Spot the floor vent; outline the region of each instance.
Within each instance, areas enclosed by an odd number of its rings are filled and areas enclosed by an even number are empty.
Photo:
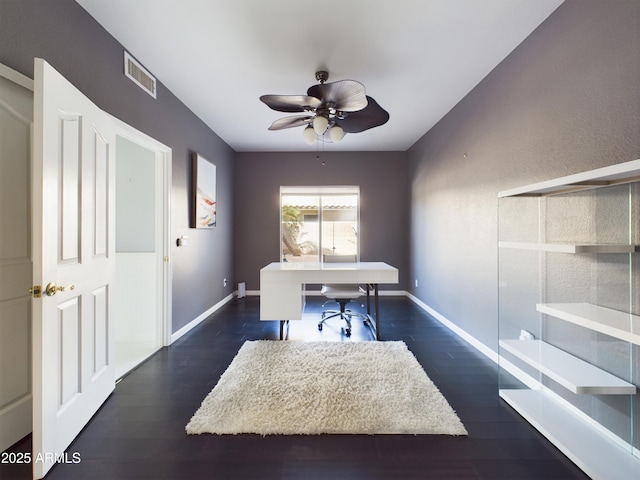
[[[126,51],[124,53],[124,67],[125,75],[129,78],[141,88],[154,98],[156,98],[156,79],[136,60]]]

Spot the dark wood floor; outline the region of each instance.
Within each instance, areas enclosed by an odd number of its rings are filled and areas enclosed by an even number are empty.
[[[243,302],[229,304],[172,345],[161,350],[120,382],[108,400],[67,451],[80,456],[80,464],[57,464],[46,478],[51,480],[232,479],[348,479],[353,480],[402,479],[586,479],[584,474],[498,397],[496,366],[406,298],[381,297],[382,339],[404,341],[458,414],[469,433],[468,437],[429,435],[330,435],[308,436],[211,435],[187,436],[183,428],[246,340],[278,338],[278,323],[258,321],[259,299],[250,297]],[[314,322],[293,322],[289,330],[289,339],[308,340],[362,341],[372,339],[370,332],[358,321],[354,322],[353,335],[349,339],[342,334],[339,320],[333,320],[319,333]],[[0,479],[31,479],[30,466],[0,464]],[[13,447],[16,452],[30,451],[30,437]],[[310,299],[307,307],[320,312],[320,299]]]

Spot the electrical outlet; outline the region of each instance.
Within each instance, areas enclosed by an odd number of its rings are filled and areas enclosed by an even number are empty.
[[[418,279],[415,279],[415,287],[418,288]]]
[[[223,287],[227,287],[227,280],[225,277],[223,280]]]
[[[533,340],[535,339],[534,335],[530,332],[525,330],[521,330],[519,338],[519,340]]]

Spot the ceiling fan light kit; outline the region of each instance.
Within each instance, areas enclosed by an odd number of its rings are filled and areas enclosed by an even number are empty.
[[[329,118],[322,115],[316,115],[316,116],[313,120],[313,128],[316,134],[319,135],[323,135],[327,129],[329,124]]]
[[[282,112],[304,114],[281,118],[272,123],[268,130],[279,130],[301,126],[305,126],[303,133],[304,140],[309,144],[313,144],[319,136],[324,136],[328,129],[330,141],[337,144],[347,133],[358,133],[385,124],[389,119],[389,114],[372,98],[366,95],[364,84],[351,80],[343,80],[329,83],[325,83],[329,76],[327,71],[318,71],[315,78],[321,83],[311,86],[308,90],[306,95],[264,95],[260,97],[261,101],[274,110]]]
[[[311,145],[316,141],[317,135],[314,129],[311,125],[308,125],[303,131],[303,137],[306,143],[310,145]]]
[[[339,142],[345,135],[345,133],[343,129],[338,125],[334,125],[330,130],[329,133],[330,135],[330,139],[335,143]]]

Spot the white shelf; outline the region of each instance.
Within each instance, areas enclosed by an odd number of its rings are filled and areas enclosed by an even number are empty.
[[[537,196],[554,195],[615,185],[640,181],[640,159],[632,161],[592,170],[526,186],[499,192],[498,197],[527,196]]]
[[[500,390],[500,396],[593,479],[635,480],[640,478],[640,460],[633,456],[629,449],[625,449],[571,411],[540,390]]]
[[[501,340],[498,345],[560,384],[575,394],[600,394],[617,395],[636,394],[635,386],[588,363],[560,349],[540,340]]]
[[[587,303],[551,303],[547,304],[537,304],[536,309],[540,312],[587,328],[622,340],[630,342],[636,345],[640,345],[640,316],[635,315]]]
[[[622,244],[564,244],[546,243],[512,242],[502,241],[498,243],[500,248],[504,248],[543,251],[575,254],[584,253],[634,253],[637,249],[636,245]]]

